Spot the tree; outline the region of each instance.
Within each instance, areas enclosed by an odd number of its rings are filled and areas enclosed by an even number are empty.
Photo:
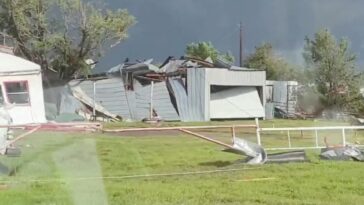
[[[263,43],[262,45],[255,48],[255,52],[249,55],[245,61],[244,64],[245,67],[265,70],[268,80],[297,80],[298,76],[297,74],[299,71],[289,64],[283,59],[274,53],[272,45],[269,43]]]
[[[234,58],[232,54],[229,52],[224,53],[220,53],[212,44],[211,42],[199,42],[197,43],[191,43],[187,45],[186,50],[186,55],[192,57],[198,58],[202,60],[204,60],[209,57],[211,57],[211,58],[214,62],[219,58],[228,62],[228,63],[232,63],[234,62]]]
[[[306,37],[305,41],[306,41],[303,54],[306,64],[312,73],[313,81],[315,84],[319,93],[323,96],[323,104],[328,107],[340,110],[351,111],[362,109],[360,104],[362,104],[363,100],[359,90],[360,77],[361,75],[356,72],[356,57],[349,49],[349,44],[348,40],[344,39],[337,40],[327,29],[322,29],[315,34],[313,39]]]
[[[81,0],[2,0],[0,3],[0,29],[4,30],[9,34],[14,37],[17,45],[16,53],[36,63],[40,64],[43,71],[53,70],[59,73],[59,79],[69,79],[75,75],[80,74],[88,74],[90,71],[90,67],[86,62],[87,59],[97,60],[101,56],[105,49],[118,44],[127,37],[127,31],[135,22],[134,17],[129,14],[126,10],[109,10],[97,8],[90,3],[85,3]]]

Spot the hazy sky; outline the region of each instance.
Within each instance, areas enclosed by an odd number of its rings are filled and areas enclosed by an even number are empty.
[[[337,38],[346,37],[351,40],[352,50],[359,56],[359,64],[364,64],[364,1],[358,0],[237,0],[103,0],[107,8],[126,8],[137,20],[137,24],[130,29],[129,38],[118,46],[108,51],[97,66],[97,70],[104,70],[122,62],[127,57],[134,59],[141,59],[154,58],[157,62],[161,62],[170,55],[178,57],[183,55],[187,43],[199,41],[210,41],[221,51],[231,51],[238,58],[238,24],[242,20],[244,28],[244,50],[245,54],[251,53],[256,45],[266,42],[272,43],[276,51],[293,63],[302,64],[302,51],[305,35],[312,36],[320,27],[328,27]]]

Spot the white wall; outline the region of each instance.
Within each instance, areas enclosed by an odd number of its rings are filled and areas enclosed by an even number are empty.
[[[8,102],[7,95],[5,89],[4,82],[19,81],[28,81],[28,87],[29,91],[30,103],[26,105],[18,105],[14,104],[10,107],[8,111],[11,116],[13,120],[13,124],[41,123],[46,123],[45,112],[44,101],[42,81],[41,73],[37,74],[28,75],[10,76],[0,76],[0,82],[2,87],[2,91],[5,101]]]
[[[262,104],[256,87],[245,87],[241,86],[243,87],[238,87],[232,88],[214,93],[211,93],[210,110],[210,117],[213,119],[231,119],[250,118],[263,117],[265,116],[264,109]]]
[[[187,86],[189,117],[189,121],[209,121],[216,113],[211,115],[211,110],[221,109],[215,102],[211,104],[211,93],[210,87],[211,85],[230,86],[253,87],[256,89],[256,94],[261,98],[259,103],[255,106],[263,107],[263,113],[256,116],[249,114],[249,118],[262,117],[264,118],[265,94],[265,87],[266,75],[265,71],[252,70],[240,71],[236,71],[220,68],[189,68],[187,71]],[[244,101],[238,106],[244,106]],[[211,105],[215,107],[211,109]]]

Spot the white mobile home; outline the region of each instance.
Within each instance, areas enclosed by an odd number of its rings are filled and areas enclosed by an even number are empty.
[[[6,106],[14,124],[41,123],[46,123],[43,91],[41,70],[40,66],[34,63],[13,55],[0,52],[0,102],[1,106]]]

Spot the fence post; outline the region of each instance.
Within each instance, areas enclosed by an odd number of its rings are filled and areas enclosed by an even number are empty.
[[[288,144],[289,148],[291,148],[291,141],[290,136],[290,132],[291,131],[287,130]]]
[[[315,130],[315,141],[316,147],[319,147],[318,140],[318,132],[319,131]]]
[[[256,131],[257,141],[258,145],[261,145],[260,130],[258,118],[255,118],[256,127]]]
[[[235,132],[235,128],[234,124],[231,128],[232,136],[232,143],[236,142],[235,141],[235,137],[236,137]]]
[[[342,132],[342,136],[343,146],[346,146],[346,139],[345,130],[343,127]]]
[[[96,121],[96,80],[94,80],[93,83],[93,119],[91,120]]]

